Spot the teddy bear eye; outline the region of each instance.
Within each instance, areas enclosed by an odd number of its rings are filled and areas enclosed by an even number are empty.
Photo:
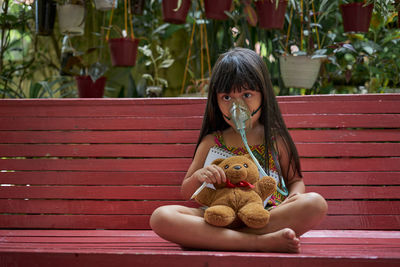
[[[225,165],[224,168],[224,169],[228,169],[229,167],[229,165]]]
[[[245,162],[243,166],[246,168],[248,168],[248,166]]]

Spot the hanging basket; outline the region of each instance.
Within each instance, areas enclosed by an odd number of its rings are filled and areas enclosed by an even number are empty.
[[[56,4],[57,3],[52,0],[36,0],[35,5],[35,17],[36,33],[39,35],[51,35],[53,31],[54,27],[55,20],[56,14]]]
[[[104,90],[106,82],[106,77],[103,76],[99,78],[94,82],[92,80],[90,76],[76,76],[75,79],[77,83],[79,97],[82,98],[102,98],[104,95]]]
[[[118,1],[112,0],[94,0],[96,9],[98,10],[105,11],[110,10],[114,7],[113,6],[115,2],[115,6],[114,6],[116,9]]]
[[[112,63],[113,66],[120,66],[125,67],[130,66],[134,66],[136,62],[136,58],[137,54],[139,39],[123,38],[113,38],[108,41],[109,45]]]
[[[284,25],[285,15],[286,10],[288,2],[287,0],[280,0],[277,9],[275,1],[267,0],[261,1],[255,1],[258,18],[260,28],[269,29],[282,29]]]
[[[229,18],[228,17],[225,13],[225,11],[229,11],[231,7],[232,3],[232,0],[217,0],[219,1],[211,0],[204,0],[205,14],[206,17],[210,19],[221,20],[226,20]]]
[[[351,3],[349,4],[344,4],[340,5],[340,9],[342,14],[344,31],[347,32],[368,32],[370,24],[372,13],[373,8],[373,4],[368,5],[364,6],[365,3]]]
[[[69,4],[63,5],[58,5],[57,9],[59,21],[59,25],[61,34],[66,35],[83,35],[84,31],[85,21],[85,7],[81,5]]]
[[[175,24],[183,24],[186,22],[186,18],[191,4],[191,0],[182,0],[182,4],[178,9],[178,0],[163,0],[162,3],[163,17],[163,21]]]
[[[279,59],[281,75],[284,83],[285,87],[291,87],[311,89],[313,85],[318,77],[321,64],[321,59],[312,59],[308,56],[281,56]]]

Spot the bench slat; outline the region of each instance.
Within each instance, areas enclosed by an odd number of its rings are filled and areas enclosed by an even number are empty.
[[[57,229],[143,229],[148,229],[150,215],[0,215],[0,227],[3,228],[11,227],[16,228],[34,228]],[[329,229],[333,230],[344,229],[386,230],[394,230],[398,228],[397,224],[400,219],[400,215],[346,215],[342,216],[327,216],[316,229]]]
[[[6,159],[0,160],[0,170],[7,170],[45,171],[60,171],[64,170],[75,171],[146,171],[150,170],[159,171],[182,171],[186,172],[191,162],[191,158],[175,158],[145,159],[137,158],[135,159],[22,159]],[[395,171],[400,171],[400,158],[394,158],[301,158],[302,171]]]
[[[142,157],[159,158],[168,157],[172,158],[177,157],[192,157],[195,149],[195,144],[106,144],[94,144],[90,145],[82,144],[68,144],[62,145],[58,144],[46,145],[39,144],[31,145],[18,144],[0,145],[0,155],[6,157],[110,157]],[[306,143],[296,143],[299,153],[303,157],[371,157],[400,156],[400,143],[320,143],[316,144]]]
[[[150,130],[172,129],[195,130],[200,128],[202,121],[202,116],[187,116],[178,118],[172,117],[112,117],[100,118],[96,117],[82,118],[50,118],[24,117],[20,118],[16,117],[0,117],[0,130],[96,130],[108,130],[112,129],[119,130]],[[358,128],[362,127],[369,128],[400,128],[400,114],[348,114],[330,115],[308,114],[306,115],[283,115],[288,128]]]
[[[0,199],[0,211],[3,213],[16,214],[20,213],[41,214],[68,214],[91,215],[104,215],[108,214],[121,215],[130,215],[134,214],[149,215],[158,207],[164,205],[183,205],[191,207],[196,207],[200,206],[193,201],[171,201],[167,200],[131,201],[110,200],[106,201],[100,200],[51,200],[31,199],[27,200],[17,199]],[[396,200],[395,201],[387,200],[382,201],[374,200],[365,201],[361,200],[328,200],[328,215],[400,215],[400,201]]]
[[[5,198],[56,199],[136,199],[140,200],[145,199],[152,199],[181,200],[180,190],[180,186],[2,186],[0,188],[1,198]],[[308,186],[306,191],[313,192],[317,192],[328,199],[396,199],[400,194],[400,187],[394,186],[342,186]]]

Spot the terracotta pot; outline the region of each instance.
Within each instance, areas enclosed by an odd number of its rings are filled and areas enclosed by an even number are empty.
[[[259,27],[266,29],[282,29],[284,25],[285,17],[286,10],[288,2],[287,0],[280,0],[277,9],[276,6],[275,0],[271,2],[271,0],[266,0],[260,1],[255,2],[256,6],[256,10],[258,15]]]
[[[109,45],[112,63],[113,66],[124,66],[122,67],[130,66],[134,66],[136,62],[136,58],[137,54],[139,39],[135,39],[133,40],[129,38],[113,38],[108,41]]]
[[[286,87],[304,88],[308,89],[312,87],[318,77],[321,64],[321,59],[311,59],[311,57],[305,56],[281,56],[279,59],[281,73],[283,82]]]
[[[221,20],[227,20],[228,18],[224,11],[229,11],[231,7],[232,3],[232,0],[216,0],[218,1],[212,0],[204,0],[205,12],[205,16],[210,19]]]
[[[52,0],[36,0],[35,5],[35,17],[36,33],[39,35],[50,35],[53,31],[55,21],[56,13],[56,4],[57,3]]]
[[[102,98],[104,94],[104,90],[106,82],[106,77],[103,76],[98,79],[94,82],[92,80],[90,76],[77,76],[75,77],[77,84],[79,96],[81,98]]]
[[[178,4],[178,0],[163,0],[162,2],[163,16],[163,20],[166,22],[177,24],[182,24],[186,22],[186,18],[191,4],[191,0],[182,0],[182,3],[180,7],[177,11],[173,11],[177,8]]]
[[[364,3],[352,3],[348,4],[344,4],[340,5],[340,9],[342,14],[344,31],[347,32],[368,32],[370,24],[372,14],[373,6],[372,4],[364,7]]]

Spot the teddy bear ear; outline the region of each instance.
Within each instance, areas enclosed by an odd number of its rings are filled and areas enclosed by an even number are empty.
[[[210,164],[218,165],[225,159],[222,158],[218,158],[220,159],[216,159]]]

